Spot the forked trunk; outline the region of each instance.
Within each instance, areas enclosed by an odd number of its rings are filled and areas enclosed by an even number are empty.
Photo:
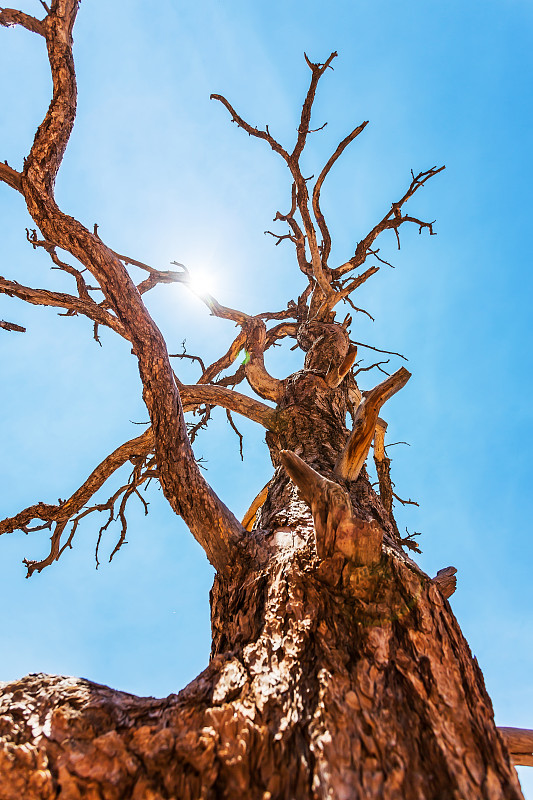
[[[492,707],[479,669],[440,589],[403,553],[386,510],[371,487],[364,469],[355,483],[335,477],[335,467],[349,437],[345,423],[349,394],[345,382],[332,389],[327,380],[328,368],[346,356],[342,328],[333,325],[307,343],[306,368],[285,381],[277,433],[268,436],[276,472],[248,540],[247,558],[216,578],[211,595],[213,642],[209,667],[181,693],[162,700],[141,699],[81,680],[35,676],[4,686],[0,704],[0,768],[2,800],[81,800],[239,798],[303,800],[308,798],[414,800],[521,798],[517,777],[494,724]],[[378,555],[356,543],[366,539],[379,543]],[[280,461],[296,476],[304,502]]]

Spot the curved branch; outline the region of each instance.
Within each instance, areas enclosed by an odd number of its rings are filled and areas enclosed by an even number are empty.
[[[319,176],[315,184],[312,197],[312,203],[314,214],[322,235],[322,261],[325,266],[328,260],[331,249],[331,237],[320,207],[320,193],[324,181],[332,167],[346,148],[364,129],[368,125],[368,121],[365,121],[354,129],[339,145],[327,162]]]
[[[144,398],[152,424],[160,481],[164,494],[174,511],[182,517],[216,569],[227,572],[242,553],[241,543],[245,535],[244,529],[213,491],[199,470],[188,437],[179,394],[163,337],[148,312],[123,263],[94,233],[90,233],[81,223],[61,212],[55,202],[53,194],[54,180],[72,129],[76,106],[76,82],[72,50],[72,30],[78,7],[78,0],[55,0],[51,11],[45,22],[49,58],[53,81],[53,97],[44,120],[37,132],[22,175],[22,184],[28,210],[46,240],[68,252],[80,261],[98,281],[106,301],[126,330],[138,362]]]
[[[366,459],[375,430],[379,412],[383,404],[406,384],[411,375],[403,366],[400,369],[369,392],[365,393],[364,398],[357,410],[354,422],[353,430],[343,451],[340,455],[335,466],[335,474],[346,480],[356,481]]]
[[[246,335],[244,331],[241,331],[231,344],[227,352],[205,370],[198,382],[200,384],[205,384],[209,383],[222,371],[230,366],[235,360],[241,351],[245,348],[246,342]]]
[[[391,229],[395,231],[399,243],[398,229],[405,222],[411,222],[419,225],[420,229],[427,227],[433,236],[432,223],[427,223],[413,217],[401,216],[401,208],[428,180],[445,169],[445,165],[439,168],[434,167],[417,175],[412,174],[412,180],[407,190],[398,202],[393,203],[390,210],[382,219],[357,246],[354,256],[346,262],[332,271],[334,279],[338,279],[348,272],[362,265],[371,251],[372,244],[384,230]]]
[[[264,352],[266,345],[266,327],[262,320],[255,319],[243,329],[246,335],[247,353],[247,358],[245,371],[247,380],[254,391],[262,397],[276,403],[280,400],[283,390],[283,382],[271,376],[265,368],[264,359]]]
[[[276,410],[254,399],[235,391],[219,386],[194,384],[196,385],[180,385],[180,393],[182,400],[184,412],[189,411],[204,403],[213,406],[219,406],[242,415],[270,430],[274,430],[276,426]]]
[[[277,152],[288,163],[289,159],[289,155],[285,149],[273,138],[268,130],[268,126],[264,131],[252,126],[241,117],[237,113],[225,97],[217,94],[211,94],[209,99],[214,99],[220,102],[229,112],[234,122],[251,136],[265,140],[275,152]]]
[[[79,489],[74,492],[69,499],[56,505],[51,505],[40,502],[23,510],[13,517],[7,518],[0,522],[0,534],[21,530],[27,533],[29,524],[34,520],[41,520],[45,525],[36,526],[38,530],[56,524],[52,534],[50,552],[42,561],[26,561],[29,577],[36,571],[40,572],[60,557],[65,548],[70,545],[71,537],[67,543],[62,546],[61,539],[67,525],[71,522],[77,526],[75,518],[93,495],[97,492],[114,472],[132,458],[145,457],[152,449],[154,445],[153,432],[149,429],[140,436],[123,444],[101,462],[93,471]]]

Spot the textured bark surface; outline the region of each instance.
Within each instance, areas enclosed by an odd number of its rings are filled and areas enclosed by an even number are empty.
[[[277,468],[254,530],[248,533],[245,559],[231,570],[217,575],[211,595],[213,640],[210,666],[182,692],[162,700],[134,697],[83,680],[34,675],[4,686],[0,698],[0,796],[2,800],[99,799],[220,798],[383,798],[412,800],[521,797],[516,775],[497,730],[481,673],[441,591],[401,550],[380,500],[371,488],[365,473],[343,490],[351,500],[353,538],[364,525],[378,526],[383,537],[382,556],[372,567],[361,565],[344,546],[346,528],[318,558],[311,512],[282,467]],[[270,434],[273,459],[278,461],[280,444],[297,447],[322,475],[330,475],[349,435],[344,425],[344,391],[332,392],[318,373],[305,370],[288,379],[281,414],[283,434]]]
[[[175,376],[163,336],[143,303],[142,295],[157,283],[187,282],[187,272],[161,271],[115,253],[93,232],[57,207],[53,186],[75,119],[76,84],[71,41],[79,0],[52,0],[42,21],[14,9],[0,9],[0,26],[20,25],[46,41],[54,94],[20,173],[0,161],[0,181],[21,193],[42,240],[28,233],[32,247],[45,247],[55,264],[75,278],[79,296],[34,289],[0,277],[0,292],[36,305],[53,305],[89,317],[96,326],[104,324],[129,341],[137,359],[151,428],[104,459],[69,500],[53,505],[38,503],[0,522],[0,532],[52,528],[50,554],[40,562],[26,561],[30,575],[47,567],[70,546],[77,526],[95,492],[128,460],[134,466],[131,480],[101,507],[113,513],[117,497],[124,541],[126,500],[146,478],[157,478],[172,509],[183,518],[217,571],[212,592],[212,652],[208,668],[180,693],[161,700],[134,697],[81,679],[34,675],[0,687],[0,800],[191,800],[225,798],[308,800],[412,800],[519,799],[521,795],[516,775],[496,727],[482,676],[446,600],[456,586],[452,567],[429,579],[405,553],[392,515],[393,489],[383,440],[375,446],[381,497],[371,487],[364,465],[383,403],[409,379],[404,367],[370,391],[361,394],[352,371],[357,345],[349,339],[350,318],[336,323],[334,307],[380,269],[374,265],[353,276],[370,255],[379,259],[373,243],[384,230],[398,232],[405,222],[433,232],[433,225],[406,214],[402,207],[441,167],[414,174],[406,192],[357,245],[353,257],[333,269],[328,265],[332,239],[320,208],[320,191],[327,174],[345,148],[366,128],[362,122],[339,144],[310,190],[298,162],[306,144],[317,83],[337,54],[318,65],[306,60],[311,74],[293,149],[288,151],[268,133],[250,125],[218,94],[239,128],[264,141],[285,161],[293,181],[291,210],[275,219],[287,223],[300,270],[308,279],[306,290],[283,310],[252,316],[221,305],[209,295],[201,296],[213,314],[236,322],[241,329],[226,354],[205,369],[196,386],[183,386]],[[221,405],[264,425],[275,473],[241,525],[204,480],[194,457],[182,411],[200,406]],[[264,351],[287,335],[305,352],[304,368],[281,381],[268,374]],[[506,732],[506,741],[515,741],[521,758],[530,758],[530,739]],[[229,389],[244,380],[271,406]],[[246,358],[233,376],[220,376],[244,348]],[[87,270],[104,299],[96,303],[82,275]],[[125,266],[148,270],[148,277],[136,286]],[[78,261],[79,269],[60,260],[56,247]],[[347,429],[347,413],[353,415],[353,431]],[[266,320],[281,322],[267,331]]]

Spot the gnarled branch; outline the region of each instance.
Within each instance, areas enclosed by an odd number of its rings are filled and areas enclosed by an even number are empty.
[[[78,522],[76,518],[89,500],[103,485],[113,473],[129,460],[140,457],[144,458],[152,449],[154,445],[153,432],[149,429],[140,436],[123,444],[101,462],[92,472],[85,482],[65,501],[60,501],[56,506],[40,502],[25,509],[13,517],[7,518],[0,522],[0,534],[13,532],[18,529],[28,533],[28,527],[32,521],[39,520],[43,523],[33,530],[54,526],[49,555],[40,561],[25,561],[28,571],[27,578],[36,571],[40,572],[58,558],[70,544]],[[73,530],[67,542],[62,544],[62,536],[69,523],[73,524]]]
[[[240,545],[245,532],[241,525],[216,495],[201,474],[190,446],[178,391],[163,337],[143,304],[141,296],[120,259],[97,236],[58,208],[54,198],[54,183],[74,122],[76,107],[76,81],[72,51],[72,31],[78,8],[78,0],[55,0],[46,21],[46,37],[53,84],[53,96],[44,120],[37,132],[22,174],[22,186],[28,210],[46,241],[70,253],[94,276],[104,295],[106,305],[118,318],[132,344],[132,350],[137,357],[145,402],[151,419],[160,481],[164,494],[174,511],[182,517],[216,569],[226,571],[242,551]]]
[[[365,461],[374,434],[379,412],[383,404],[406,384],[411,375],[403,366],[396,372],[369,392],[364,393],[364,398],[357,410],[352,432],[344,449],[335,466],[335,473],[341,478],[352,481],[356,480]]]
[[[399,201],[392,204],[391,209],[373,229],[369,232],[365,238],[358,243],[354,256],[346,262],[332,271],[334,279],[338,280],[346,273],[362,265],[365,261],[369,253],[373,254],[371,248],[373,243],[384,230],[390,229],[395,231],[399,247],[399,238],[398,229],[405,222],[411,222],[419,225],[420,232],[425,227],[429,229],[431,235],[433,235],[432,223],[427,223],[410,216],[402,216],[401,209],[406,202],[430,179],[445,169],[445,165],[439,168],[434,167],[417,175],[412,174],[412,180],[407,190]]]
[[[379,562],[381,556],[382,532],[379,526],[373,519],[371,522],[353,517],[349,494],[338,484],[323,477],[291,451],[281,450],[280,455],[282,463],[290,477],[297,487],[302,498],[311,509],[315,528],[317,554],[321,560],[331,557],[337,551],[357,565],[371,566]]]

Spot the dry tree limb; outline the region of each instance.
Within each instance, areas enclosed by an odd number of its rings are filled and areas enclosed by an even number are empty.
[[[353,344],[378,352],[390,355],[394,355],[406,361],[408,360],[405,356],[399,353],[392,351],[384,350],[364,343],[351,340],[352,344]]]
[[[432,580],[439,588],[442,594],[446,598],[448,598],[455,592],[457,584],[457,580],[456,576],[457,570],[454,566],[449,566],[438,571],[436,576]]]
[[[0,25],[6,27],[17,25],[23,27],[29,31],[45,36],[45,27],[44,22],[30,15],[18,10],[8,8],[0,9]]]
[[[62,536],[68,524],[73,521],[93,495],[99,490],[112,474],[129,460],[133,458],[145,457],[152,450],[154,443],[152,431],[148,429],[142,435],[123,444],[101,462],[92,472],[85,482],[65,501],[60,501],[56,506],[40,502],[23,510],[13,517],[7,518],[0,522],[0,534],[13,532],[18,529],[28,533],[28,527],[33,520],[41,520],[43,524],[36,529],[55,526],[52,534],[50,552],[42,561],[25,561],[29,577],[36,571],[40,571],[58,559],[66,547],[70,545],[71,537],[66,544],[62,543]]]
[[[357,347],[350,343],[348,348],[348,352],[340,365],[329,370],[325,377],[326,382],[330,388],[337,388],[344,379],[352,367],[357,355]]]
[[[243,436],[237,428],[233,420],[230,409],[226,409],[226,415],[228,422],[233,430],[237,436],[239,440],[239,449],[241,461],[244,461],[243,454]]]
[[[76,297],[65,293],[51,291],[44,289],[36,289],[28,287],[0,276],[0,293],[22,300],[33,305],[41,305],[65,309],[73,314],[81,314],[92,320],[99,325],[103,325],[110,328],[124,338],[129,339],[126,330],[118,319],[89,297],[85,298]]]
[[[271,329],[266,332],[265,350],[276,344],[278,340],[287,337],[295,338],[299,327],[299,323],[285,322],[271,328]]]
[[[160,481],[164,494],[174,511],[182,517],[216,569],[226,572],[241,554],[244,529],[213,491],[200,472],[188,438],[177,386],[163,337],[148,312],[122,261],[92,232],[75,219],[59,210],[54,197],[54,183],[73,127],[76,110],[76,80],[72,50],[72,31],[79,5],[78,0],[54,0],[52,10],[43,22],[53,85],[52,98],[43,122],[37,131],[21,177],[21,186],[29,212],[45,240],[71,254],[91,273],[103,292],[106,307],[114,313],[126,332],[138,361],[144,399],[151,419]],[[7,167],[0,171],[0,177],[6,182],[13,182],[13,174]]]
[[[0,328],[8,331],[21,332],[26,332],[26,328],[15,323],[11,323],[6,321],[0,320]]]
[[[364,398],[357,410],[352,432],[344,449],[340,455],[335,466],[335,473],[343,479],[352,481],[356,480],[365,461],[374,434],[379,412],[383,404],[406,384],[412,375],[403,367],[370,391],[363,394]]]
[[[533,730],[510,727],[506,727],[498,726],[497,730],[502,737],[509,752],[512,763],[516,766],[533,766]]]
[[[226,353],[218,359],[205,370],[198,381],[199,384],[208,384],[221,372],[225,369],[231,366],[241,351],[245,348],[246,342],[246,335],[244,331],[241,331],[231,344]]]
[[[202,404],[208,404],[212,406],[218,406],[239,414],[261,425],[267,429],[276,430],[277,413],[275,409],[253,398],[218,385],[191,384],[193,385],[180,385],[180,394],[185,412],[192,410]]]
[[[335,163],[346,148],[364,129],[367,125],[369,121],[365,121],[354,129],[338,146],[336,150],[328,160],[315,184],[312,197],[312,203],[313,211],[322,235],[322,250],[321,254],[323,265],[326,265],[328,260],[331,249],[331,237],[320,207],[320,193],[325,179]]]
[[[283,390],[283,382],[271,376],[265,368],[264,359],[264,352],[266,345],[266,326],[262,320],[255,319],[242,328],[246,338],[246,352],[245,371],[248,382],[254,391],[260,396],[276,403],[280,400]]]
[[[378,479],[381,501],[391,520],[393,523],[393,494],[392,483],[390,475],[390,459],[387,457],[384,444],[385,435],[388,425],[383,419],[378,417],[375,428],[374,437],[374,460]]]
[[[379,562],[381,557],[382,531],[374,519],[371,522],[353,517],[349,495],[340,485],[323,477],[292,451],[282,450],[279,455],[282,463],[293,482],[297,487],[300,495],[310,508],[313,516],[316,538],[317,555],[322,560],[331,557],[337,551],[357,565],[372,566]]]
[[[12,188],[22,193],[21,174],[12,168],[5,162],[0,164],[0,180]]]
[[[370,253],[375,256],[376,252],[371,250],[373,243],[384,230],[394,230],[399,244],[399,235],[398,231],[401,225],[406,222],[414,223],[419,226],[419,233],[424,228],[429,229],[430,235],[434,235],[433,223],[428,223],[411,216],[402,216],[401,211],[402,206],[430,179],[446,168],[443,166],[439,168],[434,167],[415,176],[412,172],[412,180],[407,190],[399,201],[392,204],[390,211],[385,214],[381,221],[369,232],[365,238],[358,243],[354,256],[342,265],[332,270],[333,277],[336,281],[346,273],[362,265]]]
[[[211,94],[211,99],[215,99],[222,103],[229,112],[233,121],[250,135],[264,140],[283,158],[290,170],[294,181],[293,198],[293,209],[294,207],[294,198],[303,223],[303,233],[294,219],[294,209],[285,218],[290,225],[299,249],[299,266],[308,274],[306,257],[302,251],[304,233],[310,251],[312,272],[325,298],[332,296],[334,292],[323,268],[319,245],[317,239],[316,232],[309,209],[309,196],[305,179],[302,174],[299,163],[300,156],[304,148],[308,132],[312,106],[319,80],[337,54],[333,52],[324,64],[314,64],[305,57],[312,74],[308,91],[303,104],[297,139],[293,150],[290,154],[271,135],[267,127],[264,131],[252,126],[243,119],[223,96],[216,94]],[[276,219],[283,219],[283,215],[276,215]]]
[[[182,343],[182,348],[183,352],[175,354],[169,354],[169,358],[173,358],[186,359],[193,361],[197,361],[200,365],[202,372],[202,374],[205,373],[206,369],[204,362],[200,356],[193,355],[186,352],[186,340],[184,339]]]
[[[243,527],[248,531],[251,531],[259,510],[266,500],[271,481],[269,481],[253,500],[248,510],[244,516],[242,522]]]

